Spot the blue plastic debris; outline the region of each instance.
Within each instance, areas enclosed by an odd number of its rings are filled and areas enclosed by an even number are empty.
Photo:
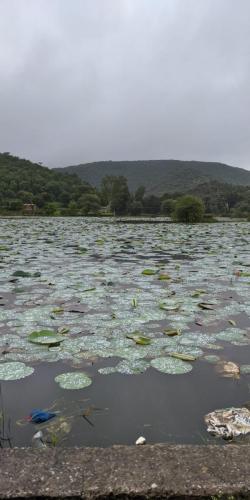
[[[54,413],[39,409],[35,409],[31,411],[29,418],[30,421],[34,423],[42,423],[47,421],[56,416],[56,413]]]

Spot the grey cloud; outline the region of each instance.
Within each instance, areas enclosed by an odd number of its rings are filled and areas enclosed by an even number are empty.
[[[107,159],[147,159],[168,158],[220,161],[250,169],[249,113],[250,105],[250,0],[116,0],[0,0],[0,149],[52,166]]]

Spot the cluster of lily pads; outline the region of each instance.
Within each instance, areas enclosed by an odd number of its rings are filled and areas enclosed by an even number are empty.
[[[211,363],[218,362],[225,342],[237,346],[250,346],[249,326],[239,327],[239,319],[246,318],[250,311],[249,294],[250,279],[249,236],[250,225],[246,223],[229,223],[209,225],[140,225],[116,224],[108,220],[93,221],[86,219],[37,219],[9,219],[1,220],[0,269],[0,380],[15,380],[32,374],[37,363],[64,361],[73,364],[74,370],[58,375],[55,380],[64,389],[88,387],[92,380],[82,369],[88,360],[110,359],[110,366],[98,370],[99,374],[105,375],[114,373],[131,374],[143,373],[150,368],[169,374],[188,374],[198,358]],[[249,365],[243,365],[241,374],[249,374]]]

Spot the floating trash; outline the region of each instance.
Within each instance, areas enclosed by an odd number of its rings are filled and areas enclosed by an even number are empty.
[[[33,435],[32,440],[32,444],[34,448],[46,448],[46,443],[44,441],[43,431],[39,431]]]
[[[229,361],[219,361],[219,363],[217,365],[217,371],[224,377],[228,377],[239,378],[240,374],[240,368],[236,363]]]
[[[36,409],[32,410],[28,418],[30,422],[35,423],[43,423],[48,421],[56,416],[56,413],[51,412],[44,410],[39,409]]]
[[[249,409],[245,408],[235,408],[231,408],[223,409],[216,410],[206,415],[204,419],[207,426],[207,431],[211,434],[220,437],[224,439],[229,439],[250,433],[250,413]]]
[[[138,438],[135,443],[137,445],[142,445],[146,444],[146,438],[142,436]]]

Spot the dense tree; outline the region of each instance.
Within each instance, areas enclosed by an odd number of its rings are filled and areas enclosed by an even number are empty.
[[[69,203],[67,208],[66,211],[65,215],[72,216],[78,215],[78,207],[76,202],[74,201],[70,201],[70,203]]]
[[[161,209],[161,203],[160,198],[154,195],[149,195],[151,196],[144,197],[143,202],[143,206],[144,212],[148,214],[155,215],[159,214]]]
[[[76,175],[62,174],[26,160],[5,153],[0,155],[0,192],[1,208],[2,212],[10,210],[15,211],[21,210],[24,203],[34,203],[38,208],[37,213],[51,214],[58,213],[61,209],[68,207],[71,201],[76,201],[84,194],[92,194],[97,193],[95,189],[85,182],[80,180]]]
[[[139,201],[134,200],[130,203],[129,208],[129,213],[134,216],[139,215],[142,213],[143,207],[142,203]]]
[[[179,222],[192,223],[201,222],[203,218],[205,209],[204,208],[204,204],[201,199],[194,196],[189,195],[185,195],[177,200],[175,210],[174,216],[176,221]]]
[[[86,215],[97,215],[100,213],[101,207],[100,200],[97,194],[92,193],[88,194],[82,195],[78,201],[78,204],[81,210],[81,214]]]
[[[129,205],[130,199],[130,195],[128,187],[126,178],[122,176],[114,177],[113,181],[111,198],[110,205],[111,211],[113,211],[115,215],[120,215],[127,214],[128,212]]]
[[[114,186],[114,185],[116,178],[117,177],[109,175],[104,177],[103,177],[101,182],[100,193],[102,203],[106,206],[111,204],[113,194]]]
[[[52,216],[59,216],[61,215],[60,206],[57,202],[48,202],[44,207],[43,212],[45,215]]]
[[[139,186],[135,192],[134,197],[135,200],[138,201],[142,202],[145,194],[145,187],[143,186]]]
[[[161,206],[161,212],[162,214],[167,216],[171,216],[174,211],[175,207],[175,200],[171,199],[166,199],[162,201]]]
[[[23,205],[23,204],[22,200],[13,198],[12,199],[8,201],[7,208],[11,211],[20,211],[22,209]]]

